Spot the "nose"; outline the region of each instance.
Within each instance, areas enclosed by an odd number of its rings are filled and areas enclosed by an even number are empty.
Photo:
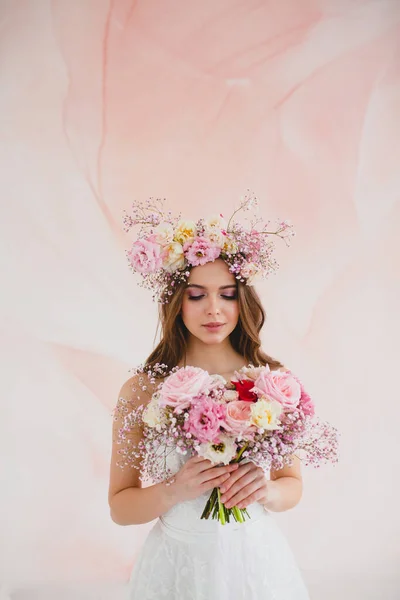
[[[208,297],[208,303],[207,301],[206,311],[208,315],[215,315],[220,314],[220,301],[217,295],[210,294]]]

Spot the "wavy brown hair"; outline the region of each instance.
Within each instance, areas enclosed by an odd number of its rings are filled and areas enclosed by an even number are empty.
[[[283,364],[264,353],[261,348],[260,333],[265,321],[266,315],[260,299],[254,288],[238,281],[237,286],[239,309],[239,318],[236,327],[229,336],[233,349],[244,357],[246,364],[251,364],[256,367],[268,364],[271,370],[281,368]],[[160,304],[159,311],[159,322],[162,328],[161,340],[145,361],[145,367],[152,369],[157,363],[167,365],[168,369],[175,367],[185,355],[187,348],[188,331],[182,320],[181,311],[183,296],[187,283],[183,281],[178,284],[168,303]]]

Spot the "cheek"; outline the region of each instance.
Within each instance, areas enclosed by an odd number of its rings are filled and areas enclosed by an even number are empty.
[[[190,300],[184,299],[182,303],[182,318],[185,320],[189,320],[194,317],[195,317],[199,310],[198,304],[194,301],[191,302]]]
[[[232,302],[228,309],[227,313],[232,321],[237,321],[239,316],[239,306],[237,302]]]

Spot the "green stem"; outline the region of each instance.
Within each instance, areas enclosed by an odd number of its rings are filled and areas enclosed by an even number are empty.
[[[218,509],[219,519],[222,525],[226,525],[226,521],[224,509],[225,508],[222,502],[221,501],[221,493],[219,488],[217,488],[218,498]]]
[[[236,506],[234,506],[233,508],[232,506],[232,511],[234,514],[238,522],[242,523],[245,521],[243,517],[242,511]]]
[[[240,450],[238,454],[232,462],[234,463],[239,462],[240,462],[241,458],[241,457],[243,453],[247,448],[249,444],[249,442],[246,442],[242,448]]]

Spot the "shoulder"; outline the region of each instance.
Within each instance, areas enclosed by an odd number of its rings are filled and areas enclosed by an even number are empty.
[[[153,386],[148,375],[145,373],[138,373],[138,372],[122,383],[117,396],[116,404],[114,408],[114,420],[122,419],[129,413],[136,409],[143,404],[147,404],[150,400],[153,392],[152,390]]]
[[[134,374],[122,384],[118,394],[116,410],[124,412],[125,414],[131,410],[136,408],[142,404],[147,404],[151,399],[154,393],[165,378],[166,374],[155,373],[150,370],[145,370],[142,365],[132,370]]]

